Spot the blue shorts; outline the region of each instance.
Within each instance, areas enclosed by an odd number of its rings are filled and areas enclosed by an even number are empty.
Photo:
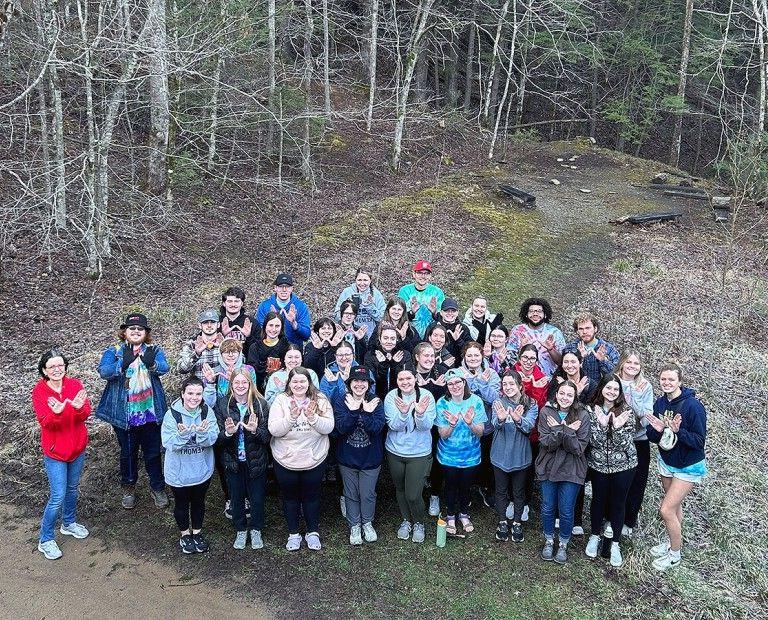
[[[703,480],[706,474],[694,474],[670,470],[661,458],[659,456],[658,461],[658,471],[661,476],[665,478],[673,478],[696,484],[700,484]]]

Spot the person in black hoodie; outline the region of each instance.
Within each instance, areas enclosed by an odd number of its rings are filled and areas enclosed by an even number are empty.
[[[253,323],[244,310],[246,295],[242,288],[234,286],[228,288],[221,296],[221,304],[219,312],[220,320],[220,331],[225,338],[235,339],[243,343],[243,350],[247,352],[250,345],[260,337],[261,327],[257,324]]]
[[[652,562],[655,569],[662,571],[678,566],[681,561],[682,531],[683,514],[682,503],[694,486],[702,481],[707,472],[704,449],[706,434],[706,411],[692,389],[683,386],[683,379],[681,367],[673,362],[661,367],[659,383],[663,394],[654,404],[653,413],[645,416],[648,421],[646,431],[649,441],[659,444],[658,467],[665,494],[660,507],[668,538],[662,541],[651,549],[651,553],[656,559]]]
[[[439,325],[445,327],[445,349],[455,360],[459,360],[462,349],[466,344],[472,340],[467,329],[459,319],[459,306],[456,300],[452,298],[446,298],[442,303],[439,312],[434,314],[434,322],[429,325],[425,333],[425,341],[429,341],[429,335],[434,331],[434,327]],[[449,367],[453,367],[453,364],[448,364]]]
[[[387,325],[380,330],[379,339],[375,348],[368,351],[365,358],[365,365],[374,375],[376,395],[382,400],[389,391],[396,388],[396,377],[400,369],[412,366],[412,357],[410,353],[402,348],[402,342],[399,338],[397,328]]]
[[[271,437],[268,428],[269,407],[253,383],[250,372],[243,366],[233,372],[230,379],[229,393],[218,398],[215,407],[216,418],[220,430],[217,443],[220,447],[219,457],[227,478],[232,512],[232,521],[237,533],[233,548],[245,549],[248,530],[250,530],[252,550],[263,548],[262,532],[264,525],[266,474],[269,456],[269,444]],[[250,523],[246,521],[245,503],[246,497],[250,503]]]
[[[448,367],[441,363],[436,361],[434,348],[427,342],[421,342],[413,349],[413,356],[417,385],[428,390],[433,396],[436,401],[446,393],[445,382],[445,374],[448,370]]]
[[[248,350],[247,363],[255,368],[258,384],[257,388],[262,394],[267,380],[272,373],[282,368],[283,359],[290,343],[285,337],[283,321],[278,313],[271,311],[266,314],[262,327],[261,336],[253,342]]]
[[[350,343],[354,348],[354,357],[358,364],[363,364],[368,345],[368,327],[364,324],[358,324],[358,317],[359,307],[352,301],[346,301],[341,304],[339,311],[340,313],[340,322],[338,325],[343,335],[343,339]]]
[[[503,323],[503,315],[501,312],[494,314],[489,312],[487,298],[480,296],[474,299],[471,306],[466,312],[463,322],[469,332],[469,340],[478,342],[484,346],[492,331],[499,325]]]
[[[460,351],[454,352],[447,346],[448,332],[446,328],[440,323],[434,323],[427,328],[424,341],[432,345],[435,352],[435,357],[436,361],[449,369],[456,367],[461,358]]]
[[[325,317],[317,320],[314,325],[310,334],[310,341],[305,344],[304,353],[304,367],[311,369],[320,377],[324,374],[327,367],[335,361],[335,352],[344,335],[342,331],[332,319]]]
[[[410,353],[417,343],[421,340],[418,333],[409,320],[406,307],[406,303],[398,297],[392,297],[387,303],[383,319],[380,322],[369,338],[368,349],[371,350],[379,347],[380,336],[382,329],[388,326],[393,326],[396,330],[401,344],[399,348]]]

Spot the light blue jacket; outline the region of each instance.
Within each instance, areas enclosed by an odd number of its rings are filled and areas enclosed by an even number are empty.
[[[392,390],[386,396],[384,402],[384,411],[389,431],[386,436],[385,447],[388,452],[401,457],[421,457],[430,455],[432,451],[432,440],[431,429],[434,423],[436,415],[435,399],[427,389],[419,389],[421,399],[427,398],[429,403],[422,417],[415,415],[416,391],[408,395],[401,395],[402,400],[411,405],[408,411],[403,415],[394,403],[399,390]]]
[[[337,300],[334,310],[334,316],[337,321],[341,321],[340,310],[342,303],[356,296],[360,299],[358,314],[355,321],[357,325],[365,325],[367,329],[367,337],[370,337],[378,322],[383,318],[386,307],[386,302],[381,292],[374,287],[370,287],[366,292],[359,292],[356,284],[352,284],[343,290]],[[370,295],[372,300],[365,304],[366,298]]]
[[[195,411],[186,411],[180,398],[173,403],[163,419],[161,430],[161,441],[166,450],[164,465],[164,475],[166,483],[173,487],[184,487],[197,485],[209,479],[214,471],[214,453],[213,446],[218,438],[219,430],[214,411],[204,403]],[[203,419],[208,420],[208,429],[204,432],[187,430],[180,434],[177,425],[177,417],[181,419],[181,423],[188,427],[201,424]]]

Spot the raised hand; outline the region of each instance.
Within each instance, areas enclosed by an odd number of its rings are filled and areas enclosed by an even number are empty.
[[[499,421],[505,422],[508,416],[509,412],[507,408],[502,405],[500,401],[495,401],[493,408],[496,414]]]
[[[583,342],[584,341],[579,341],[578,345],[578,349],[582,356],[582,359],[584,359],[589,355],[593,353],[593,349],[588,349]]]
[[[198,356],[202,354],[207,347],[207,346],[201,334],[195,340],[194,348],[195,352]]]
[[[376,350],[375,352],[375,356],[376,358],[379,362],[383,362],[387,359],[385,354],[381,351],[380,350]]]
[[[450,332],[454,340],[455,341],[459,341],[463,334],[463,328],[461,324],[460,323],[456,325],[454,329]]]
[[[236,425],[231,417],[227,417],[225,421],[225,435],[231,436],[235,434],[239,425]]]
[[[540,378],[541,379],[535,380],[533,382],[533,386],[536,388],[543,388],[547,386],[549,382],[549,378],[545,375]]]
[[[443,363],[450,368],[455,366],[455,361],[456,361],[454,356],[448,356],[448,357],[444,359]]]
[[[481,378],[486,382],[490,380],[491,376],[491,371],[490,367],[487,367],[482,373]]]
[[[433,380],[433,384],[440,386],[445,386],[446,382],[445,374],[441,374],[438,378]]]
[[[578,419],[567,425],[569,429],[570,428],[575,431],[579,430],[581,426],[581,421],[582,420]]]
[[[546,419],[547,423],[550,427],[554,427],[560,425],[561,423],[560,421],[556,419],[551,415],[547,415]]]
[[[396,408],[404,415],[407,414],[410,409],[410,404],[405,402],[403,399],[398,396],[396,396],[394,400]]]
[[[549,351],[553,350],[555,347],[555,341],[554,336],[553,334],[549,334],[545,340],[544,339],[543,345],[546,350]]]
[[[462,414],[462,418],[465,422],[467,425],[471,425],[475,415],[474,406],[470,406],[469,409]]]
[[[645,418],[652,427],[658,432],[663,432],[666,425],[664,421],[651,413],[645,415]]]
[[[455,426],[458,422],[459,418],[459,414],[450,414],[452,413],[446,411],[444,414],[445,417],[451,426]]]
[[[348,409],[353,410],[357,410],[360,406],[360,402],[355,399],[351,394],[346,394],[344,402]]]
[[[510,409],[509,413],[512,418],[515,422],[520,422],[525,411],[523,405],[517,405],[514,409]]]
[[[157,348],[153,345],[148,345],[140,357],[142,361],[147,369],[154,367],[157,353]]]
[[[420,308],[420,304],[418,302],[416,297],[412,296],[409,301],[411,312],[412,314],[416,314]]]
[[[87,399],[87,393],[85,389],[81,389],[71,401],[73,407],[78,410],[82,408],[85,403]]]
[[[598,405],[594,405],[594,413],[599,425],[603,428],[607,428],[609,424],[610,420],[610,414],[605,413],[602,407]]]
[[[606,344],[602,344],[595,350],[594,354],[596,358],[600,361],[604,361],[606,359],[607,355],[607,349],[605,345]]]
[[[519,349],[521,349],[525,346],[534,342],[534,338],[527,333],[525,333],[521,335],[519,342]]]
[[[198,425],[197,426],[197,430],[203,433],[207,431],[209,427],[209,423],[207,419],[205,419]]]
[[[252,433],[256,433],[258,426],[258,416],[254,413],[249,414],[247,423],[243,424],[242,425],[244,429]]]
[[[424,414],[428,407],[429,403],[429,399],[424,395],[417,403],[415,407],[415,411],[416,415],[420,416],[424,415]]]
[[[246,317],[244,321],[243,326],[240,331],[247,337],[251,336],[252,328],[252,323],[250,318]]]
[[[63,410],[67,401],[60,401],[52,396],[48,398],[47,403],[50,409],[52,410],[54,414],[60,414]]]
[[[353,333],[356,339],[359,340],[363,338],[367,335],[367,328],[365,325],[361,325],[357,330],[353,330]]]
[[[433,315],[436,313],[437,309],[437,300],[435,296],[432,296],[429,301],[428,306],[428,308]]]
[[[625,410],[619,416],[614,416],[613,421],[613,428],[618,429],[622,427],[627,423],[630,418],[632,414],[631,410]]]
[[[224,317],[221,322],[220,327],[222,334],[225,336],[229,334],[232,328],[230,326],[228,317],[224,316]]]
[[[177,430],[180,435],[182,435],[191,431],[191,427],[188,427],[182,423],[178,423],[177,426]]]
[[[399,335],[401,340],[405,340],[409,326],[409,322],[405,321],[401,327],[396,329]]]
[[[492,351],[492,347],[490,341],[486,341],[484,345],[483,346],[483,355],[484,357],[488,357],[491,355]]]
[[[404,356],[404,350],[400,350],[393,354],[392,358],[395,362],[399,362],[398,363],[402,361]]]
[[[680,414],[676,414],[669,424],[670,429],[676,434],[679,430],[682,422],[682,418]]]
[[[320,415],[319,411],[317,407],[317,401],[311,400],[306,408],[305,412],[308,422],[314,423],[318,415]]]
[[[579,381],[576,385],[577,389],[577,394],[580,394],[579,395],[586,389],[589,384],[589,377],[585,375]]]
[[[285,388],[285,381],[284,381],[278,377],[273,375],[273,382],[276,388],[281,389]],[[328,371],[326,368],[326,373],[328,373]]]
[[[316,349],[321,349],[322,347],[322,341],[320,337],[316,332],[312,331],[311,333],[310,331],[310,338],[311,342]]]
[[[375,397],[369,401],[364,401],[362,406],[363,410],[367,413],[372,413],[377,407],[380,401],[379,398]]]
[[[216,377],[214,372],[210,365],[207,362],[202,365],[202,372],[205,379],[208,383],[212,383],[215,381]]]
[[[289,414],[291,419],[296,420],[301,415],[301,411],[295,401],[291,400],[289,408]]]
[[[330,382],[335,382],[337,379],[337,374],[332,372],[330,368],[326,368],[324,374],[325,378]],[[279,381],[275,378],[275,382]]]

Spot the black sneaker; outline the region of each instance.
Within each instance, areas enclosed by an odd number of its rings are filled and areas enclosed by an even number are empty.
[[[514,522],[512,525],[512,537],[514,542],[518,543],[522,543],[524,540],[524,536],[522,527],[521,523]]]
[[[509,537],[508,524],[506,520],[498,522],[498,525],[495,536],[496,540],[503,542],[507,542]]]
[[[192,534],[192,538],[194,545],[195,551],[198,553],[204,553],[209,551],[209,544],[207,540],[202,533]]]
[[[196,547],[192,535],[187,534],[182,536],[179,542],[181,549],[184,554],[192,554],[197,552]]]

